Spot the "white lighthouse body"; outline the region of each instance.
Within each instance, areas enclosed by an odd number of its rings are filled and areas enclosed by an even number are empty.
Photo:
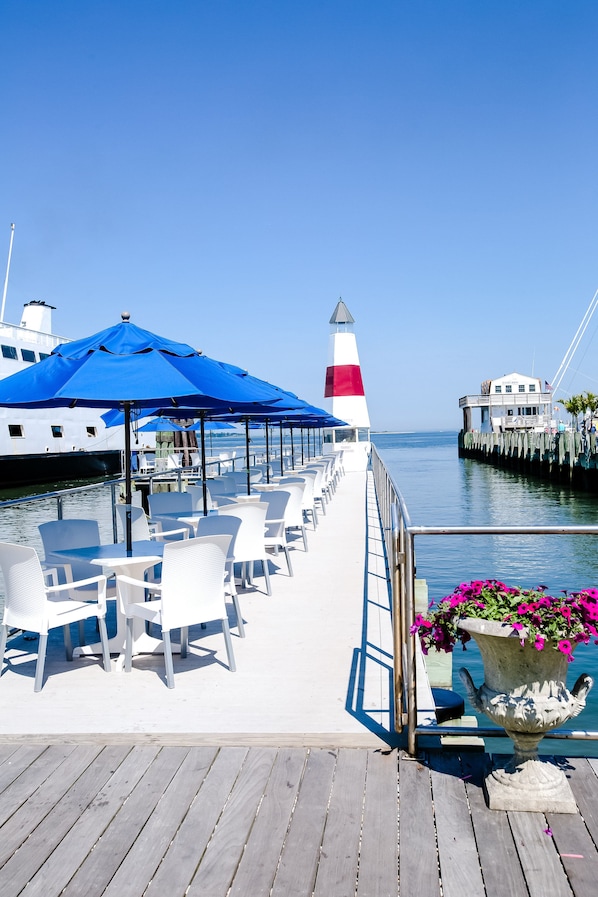
[[[343,465],[346,470],[365,470],[368,462],[370,450],[370,422],[365,395],[355,335],[353,330],[354,320],[343,301],[339,300],[330,321],[329,353],[326,373],[325,396],[327,407],[333,416],[345,422],[347,426],[342,426],[326,429],[324,433],[324,448],[325,452],[343,450]]]

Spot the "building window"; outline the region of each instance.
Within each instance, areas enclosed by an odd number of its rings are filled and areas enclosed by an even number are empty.
[[[2,356],[8,359],[17,360],[17,351],[15,347],[6,345],[1,345]]]
[[[519,384],[518,389],[518,390],[520,393],[524,393],[525,391],[525,387],[523,384]]]
[[[21,351],[22,360],[26,362],[35,363],[36,359],[35,353],[33,350],[23,349]]]
[[[97,428],[93,426],[88,426],[86,427],[87,435],[90,437],[96,437],[97,433]]]
[[[528,388],[528,391],[531,393],[535,392],[535,384],[530,384]]]
[[[501,393],[502,391],[502,387],[499,385],[495,385],[495,393]]]
[[[507,408],[507,416],[513,416],[513,409],[509,408],[508,410]]]
[[[512,386],[510,385],[506,385],[505,390],[506,393],[512,393]]]
[[[18,424],[8,424],[9,432],[9,436],[12,438],[22,438],[24,435],[23,426]]]
[[[62,438],[63,436],[63,427],[59,425],[51,425],[52,436],[55,438]]]

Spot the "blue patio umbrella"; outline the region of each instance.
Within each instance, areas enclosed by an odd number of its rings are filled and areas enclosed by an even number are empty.
[[[185,344],[172,341],[130,324],[128,313],[124,313],[120,324],[83,339],[59,345],[48,357],[32,366],[0,381],[0,407],[91,407],[118,408],[124,412],[125,436],[125,458],[130,459],[130,422],[132,409],[166,406],[173,408],[179,404],[192,405],[205,411],[226,410],[236,406],[262,408],[281,400],[281,391],[249,376],[242,369],[211,359]],[[125,471],[126,495],[126,553],[131,554],[131,470],[128,462]]]
[[[187,428],[181,426],[174,421],[163,418],[155,418],[138,428],[138,432],[166,432],[183,431]]]

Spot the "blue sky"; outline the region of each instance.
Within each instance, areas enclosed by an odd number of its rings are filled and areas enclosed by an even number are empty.
[[[56,332],[75,339],[115,323],[126,308],[137,325],[186,342],[322,405],[330,316],[340,295],[353,315],[372,424],[375,429],[459,429],[458,396],[478,391],[482,380],[514,371],[552,379],[598,285],[596,239],[598,115],[598,4],[591,0],[265,0],[0,0],[0,91],[3,127],[0,148],[0,263],[3,275],[12,221],[16,229],[5,319],[18,320],[23,302],[40,298],[55,306]],[[563,392],[598,391],[593,322],[563,382]]]

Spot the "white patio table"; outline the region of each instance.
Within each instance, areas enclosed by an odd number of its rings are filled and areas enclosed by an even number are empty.
[[[63,556],[66,561],[84,561],[102,567],[106,573],[120,573],[135,578],[142,579],[146,570],[161,562],[165,543],[147,540],[132,543],[132,556],[127,556],[125,543],[109,544],[55,551],[54,554]],[[163,653],[164,648],[162,640],[146,634],[144,620],[133,618],[133,653]],[[117,666],[121,666],[124,659],[126,632],[126,617],[121,602],[117,599],[116,619],[117,623],[117,632],[108,641],[110,653],[118,653],[120,657]],[[73,653],[75,657],[102,653],[100,643],[75,647]],[[127,585],[129,601],[142,600],[143,590]],[[172,645],[173,651],[178,646]]]

